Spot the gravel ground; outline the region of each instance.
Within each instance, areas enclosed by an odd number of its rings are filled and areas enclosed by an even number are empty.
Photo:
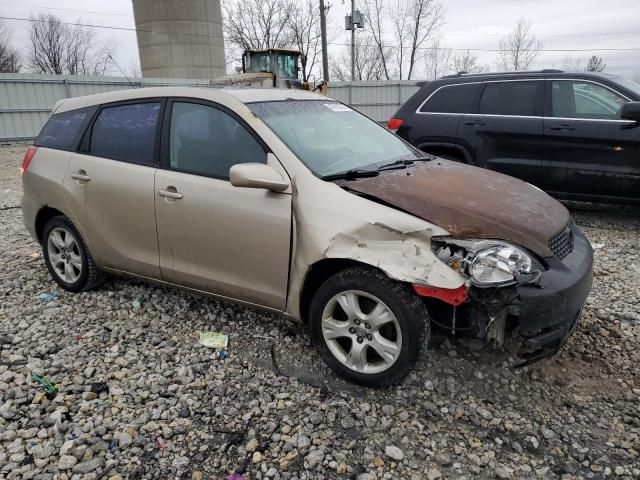
[[[59,290],[48,275],[39,249],[23,228],[19,202],[21,194],[18,169],[25,147],[17,145],[0,148],[0,478],[77,479],[161,478],[222,479],[239,469],[246,479],[420,479],[457,478],[640,478],[640,353],[640,209],[580,204],[568,205],[593,244],[603,244],[596,251],[595,282],[581,325],[557,357],[517,371],[508,367],[506,355],[478,350],[473,342],[436,338],[415,372],[400,387],[383,390],[363,389],[343,382],[326,368],[299,327],[276,316],[130,280],[113,278],[97,291],[75,295]],[[221,360],[196,341],[198,331],[217,331],[229,334],[229,358]],[[31,378],[31,372],[46,375],[59,387],[59,394],[51,401]],[[58,292],[59,298],[48,302],[38,299],[42,292]]]

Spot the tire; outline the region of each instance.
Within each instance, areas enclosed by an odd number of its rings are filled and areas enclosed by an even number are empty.
[[[384,387],[399,383],[413,368],[419,357],[422,349],[428,342],[430,321],[425,305],[409,286],[391,279],[376,269],[365,267],[352,267],[336,274],[324,282],[311,301],[309,313],[312,340],[324,361],[339,375],[355,383],[369,387]]]
[[[81,236],[70,220],[64,216],[56,216],[48,220],[44,227],[41,239],[44,260],[48,270],[53,279],[64,289],[73,293],[90,290],[102,284],[104,280],[102,273],[97,269],[95,262]]]

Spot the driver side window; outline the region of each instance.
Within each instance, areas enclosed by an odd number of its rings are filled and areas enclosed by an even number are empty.
[[[589,82],[571,81],[552,81],[552,108],[554,117],[596,119],[619,119],[621,106],[628,101],[625,98],[613,91],[601,85]]]
[[[173,102],[170,123],[169,148],[169,165],[171,169],[221,179],[228,179],[230,168],[234,165],[244,163],[267,163],[267,153],[257,141],[239,121],[224,111],[207,105],[185,102]]]

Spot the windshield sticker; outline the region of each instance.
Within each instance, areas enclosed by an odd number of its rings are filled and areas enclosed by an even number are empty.
[[[345,105],[338,103],[331,103],[327,104],[323,104],[330,109],[335,112],[348,112],[352,109]]]

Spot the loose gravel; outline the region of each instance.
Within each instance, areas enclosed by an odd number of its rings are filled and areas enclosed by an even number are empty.
[[[23,228],[19,202],[21,195],[18,168],[26,146],[14,145],[0,148],[0,479],[225,479],[236,471],[248,479],[375,479],[504,478],[640,478],[640,342],[640,208],[569,204],[572,213],[596,248],[595,282],[579,327],[558,356],[527,368],[511,369],[506,354],[481,350],[474,342],[437,337],[416,370],[398,388],[365,390],[340,380],[323,364],[302,328],[277,316],[131,280],[111,277],[100,290],[74,295],[58,289],[46,271],[40,249]],[[218,359],[212,350],[197,344],[201,330],[229,334],[228,359]],[[46,375],[59,389],[51,400],[30,373]],[[58,298],[45,302],[38,295],[56,291]]]

